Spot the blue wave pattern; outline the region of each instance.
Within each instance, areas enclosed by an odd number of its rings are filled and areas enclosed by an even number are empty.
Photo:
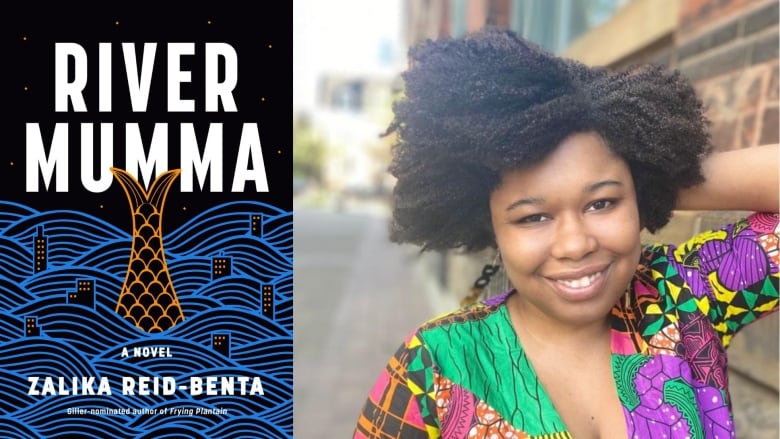
[[[20,204],[0,201],[0,354],[0,427],[4,438],[126,437],[131,438],[292,438],[292,293],[292,213],[260,202],[245,201],[222,204],[208,209],[164,237],[165,256],[186,320],[160,334],[147,334],[114,312],[130,256],[131,234],[97,218],[77,211],[37,211]],[[242,395],[238,384],[230,394],[184,391],[123,394],[122,377],[173,377],[177,385],[189,384],[192,377],[238,377],[261,377],[262,395],[248,391]],[[54,389],[59,389],[57,377],[66,377],[66,390],[71,388],[71,377],[95,377],[94,394],[29,395],[29,376],[54,377]],[[133,357],[133,348],[169,348],[170,358]],[[34,267],[42,244],[41,237],[45,237],[45,259],[42,270]],[[216,336],[229,335],[228,350],[216,348]],[[111,395],[99,393],[100,378],[108,379]],[[217,274],[218,261],[228,261],[228,268]],[[122,357],[123,348],[128,348],[129,356]],[[78,287],[86,282],[85,294]]]

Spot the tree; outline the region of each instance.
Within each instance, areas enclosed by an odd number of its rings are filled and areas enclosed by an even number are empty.
[[[322,139],[316,132],[313,127],[308,115],[299,115],[294,119],[293,134],[293,176],[297,179],[315,180],[318,184],[322,182],[323,166],[326,148],[325,143]]]

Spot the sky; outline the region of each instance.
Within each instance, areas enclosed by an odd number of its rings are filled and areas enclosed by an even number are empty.
[[[311,109],[314,104],[317,77],[321,72],[338,73],[365,73],[382,69],[384,59],[393,58],[398,59],[406,53],[400,47],[401,23],[401,0],[293,0],[293,95],[294,109]]]

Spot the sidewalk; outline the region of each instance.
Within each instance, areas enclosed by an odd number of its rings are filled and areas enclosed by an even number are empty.
[[[401,247],[387,241],[387,218],[375,204],[360,210],[355,204],[339,213],[327,209],[301,210],[296,213],[295,300],[294,434],[296,438],[350,438],[364,403],[375,381],[391,356],[411,331],[434,315],[411,270],[411,261]]]

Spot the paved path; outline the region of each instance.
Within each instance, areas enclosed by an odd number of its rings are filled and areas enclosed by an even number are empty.
[[[351,437],[359,412],[372,385],[389,358],[410,330],[433,316],[423,291],[413,283],[409,252],[387,241],[387,221],[382,215],[359,213],[336,214],[332,212],[300,209],[294,213],[295,250],[294,267],[294,435],[296,439],[322,438],[335,439]]]

